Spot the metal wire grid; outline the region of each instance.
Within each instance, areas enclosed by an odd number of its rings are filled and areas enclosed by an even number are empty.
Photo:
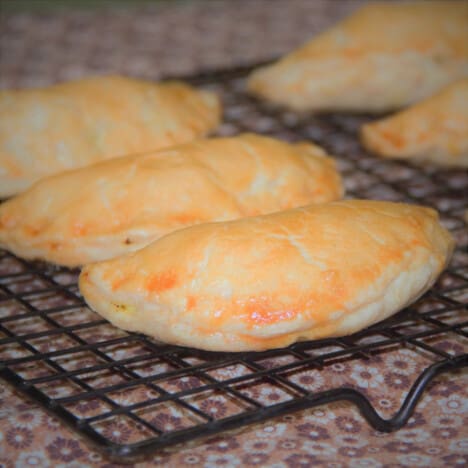
[[[372,426],[381,431],[391,431],[405,425],[428,382],[439,373],[468,365],[467,343],[468,236],[463,217],[468,175],[460,171],[441,171],[431,167],[419,168],[400,162],[379,160],[365,153],[357,142],[356,131],[367,116],[302,116],[257,102],[244,94],[243,69],[192,78],[192,82],[214,89],[222,96],[225,107],[225,122],[219,131],[222,136],[246,131],[255,131],[289,140],[312,139],[335,155],[346,184],[348,197],[384,199],[431,205],[439,210],[442,221],[457,239],[457,247],[451,265],[432,290],[415,304],[392,318],[350,337],[298,343],[288,348],[257,353],[210,353],[158,343],[140,334],[129,334],[114,327],[86,307],[77,288],[77,272],[38,262],[26,262],[5,251],[0,252],[0,375],[110,454],[132,458],[168,445],[219,432],[301,409],[337,400],[352,400]],[[357,385],[345,371],[337,378],[337,370],[358,361],[365,372],[366,366],[401,350],[406,349],[406,358],[414,368],[414,378],[400,388],[401,409],[393,416],[375,408],[375,394]],[[325,383],[318,391],[313,383],[318,377]]]

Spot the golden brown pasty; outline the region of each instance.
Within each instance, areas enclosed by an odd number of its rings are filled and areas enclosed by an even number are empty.
[[[428,161],[444,166],[451,166],[468,167],[468,79],[464,79],[446,87],[434,96],[420,102],[392,116],[364,125],[361,130],[361,139],[365,147],[377,154],[384,157]]]
[[[296,341],[350,334],[385,318],[401,309],[424,293],[433,283],[446,264],[453,248],[453,242],[448,232],[439,224],[436,212],[431,209],[387,202],[353,200],[310,206],[228,222],[202,224],[172,233],[135,253],[108,261],[87,265],[81,273],[79,285],[84,298],[93,309],[114,324],[126,330],[143,332],[165,342],[210,350],[228,351],[261,350],[286,346]]]
[[[192,140],[207,133],[218,125],[220,118],[220,105],[216,96],[210,92],[197,90],[181,82],[155,83],[115,76],[108,76],[78,80],[41,89],[10,90],[0,91],[0,198],[10,196],[23,190],[42,177],[68,169],[82,167],[111,157],[153,150]]]
[[[251,92],[270,101],[299,110],[326,111],[383,111],[398,108],[417,101],[430,95],[443,86],[457,79],[468,75],[468,2],[458,1],[422,1],[408,3],[392,2],[370,3],[343,21],[272,65],[255,70],[249,79],[248,87]]]
[[[342,194],[341,180],[334,163],[319,147],[307,143],[289,144],[270,138],[247,134],[239,137],[201,140],[144,155],[117,158],[43,179],[28,190],[0,206],[0,245],[27,259],[43,259],[63,265],[74,266],[109,258],[139,249],[168,232],[198,223],[256,215],[316,202],[324,202],[340,198]]]

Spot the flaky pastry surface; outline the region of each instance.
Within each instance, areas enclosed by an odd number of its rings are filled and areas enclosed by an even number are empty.
[[[444,166],[459,167],[468,167],[468,78],[456,82],[444,88],[433,96],[389,117],[364,125],[361,130],[361,139],[365,147],[374,153],[384,157],[428,161]]]
[[[192,140],[207,133],[218,125],[220,118],[220,104],[216,96],[210,92],[197,90],[180,82],[155,83],[117,76],[103,76],[59,84],[45,88],[0,91],[0,198],[10,196],[23,190],[42,177],[69,169],[81,167],[112,157],[153,150]]]
[[[333,162],[320,147],[307,143],[291,144],[252,134],[246,134],[239,137],[204,139],[146,154],[117,158],[43,179],[21,194],[0,205],[0,245],[27,259],[37,258],[68,266],[75,266],[120,255],[140,248],[171,231],[202,222],[227,220],[272,212],[315,202],[319,203],[339,199],[343,192],[340,177]]]
[[[377,2],[366,5],[352,15],[277,62],[254,71],[249,80],[248,87],[251,92],[270,101],[299,110],[326,111],[366,111],[379,112],[397,108],[417,101],[432,94],[438,89],[455,80],[468,75],[468,3],[461,1],[422,1],[418,2]]]
[[[348,200],[293,209],[267,215],[226,222],[202,224],[169,234],[138,252],[109,261],[87,265],[82,271],[79,283],[82,294],[91,307],[114,324],[124,329],[146,333],[161,341],[209,350],[231,351],[261,350],[286,346],[296,341],[350,334],[387,317],[413,301],[428,289],[445,266],[453,248],[453,242],[448,232],[442,227],[434,210],[417,206],[385,202]]]

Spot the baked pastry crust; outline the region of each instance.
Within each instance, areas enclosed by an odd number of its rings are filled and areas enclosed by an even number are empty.
[[[385,318],[401,309],[424,293],[433,283],[446,264],[453,248],[453,242],[448,232],[439,224],[436,212],[432,209],[388,202],[349,200],[299,208],[257,217],[246,218],[229,222],[203,224],[172,233],[136,253],[104,262],[87,265],[82,271],[79,282],[80,289],[89,306],[117,326],[127,330],[143,332],[165,342],[209,350],[227,351],[260,350],[283,347],[297,341],[350,334]]]
[[[219,99],[211,92],[197,90],[180,82],[155,83],[116,76],[102,76],[54,85],[46,88],[0,91],[0,198],[13,195],[25,189],[42,177],[69,169],[81,167],[112,157],[154,150],[191,140],[207,133],[218,125],[221,113]]]
[[[365,147],[374,153],[384,157],[422,161],[429,161],[442,166],[457,167],[468,167],[468,78],[449,85],[435,95],[389,117],[364,125],[361,130],[361,140]]]
[[[140,248],[171,231],[203,222],[226,220],[261,214],[317,202],[326,202],[340,198],[343,192],[341,180],[334,163],[320,147],[307,143],[288,144],[271,138],[248,134],[232,138],[204,139],[147,154],[117,158],[43,179],[28,190],[0,206],[0,245],[27,259],[43,259],[62,265],[75,266],[120,255]]]
[[[419,2],[380,2],[368,4],[349,17],[313,39],[302,47],[273,64],[254,71],[248,82],[248,88],[252,93],[271,101],[298,110],[325,111],[364,111],[381,112],[401,107],[415,102],[432,94],[438,89],[457,79],[468,76],[468,3],[460,1],[423,1]]]

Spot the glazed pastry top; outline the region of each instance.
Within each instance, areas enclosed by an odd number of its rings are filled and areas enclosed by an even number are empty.
[[[364,125],[361,130],[361,138],[365,146],[371,151],[382,156],[398,158],[407,158],[436,163],[442,166],[463,167],[468,167],[468,78],[456,82],[444,88],[433,96],[389,117]]]
[[[57,263],[72,266],[115,256],[139,248],[173,230],[208,221],[232,219],[266,213],[316,202],[325,202],[340,198],[343,192],[341,180],[334,163],[321,148],[309,143],[291,144],[252,134],[246,134],[238,137],[200,140],[147,154],[117,158],[80,169],[66,172],[41,180],[27,191],[0,206],[0,245],[5,247],[26,258],[41,258]]]
[[[455,1],[422,1],[418,2],[385,2],[369,3],[347,18],[273,64],[254,70],[248,81],[248,87],[251,92],[263,98],[296,110],[327,111],[380,112],[401,107],[427,97],[442,87],[457,79],[468,76],[468,3]]]
[[[311,339],[349,334],[385,318],[417,298],[433,283],[448,261],[454,244],[448,232],[439,224],[436,212],[429,208],[386,202],[349,200],[310,206],[227,222],[203,224],[172,233],[136,253],[85,267],[80,278],[80,288],[91,307],[118,326],[147,333],[162,341],[207,349],[231,351],[281,347],[301,339]]]
[[[34,181],[47,175],[73,168],[81,167],[112,157],[153,150],[188,141],[205,134],[217,126],[220,119],[220,103],[215,95],[207,91],[200,91],[180,82],[155,83],[116,76],[102,76],[54,85],[46,88],[0,91],[0,197],[9,196],[27,188]]]

